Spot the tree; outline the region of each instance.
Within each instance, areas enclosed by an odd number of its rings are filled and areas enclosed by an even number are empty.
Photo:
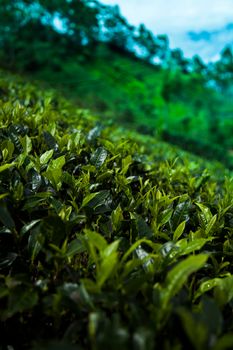
[[[101,39],[109,44],[112,48],[123,51],[128,51],[133,52],[133,37],[134,27],[128,24],[127,20],[121,15],[120,11],[119,6],[104,6],[100,12],[101,17],[102,29]]]
[[[184,73],[188,73],[189,69],[189,62],[186,58],[185,60],[182,50],[178,49],[175,49],[171,51],[170,61],[173,68],[178,69],[176,68],[181,69],[182,72]]]
[[[149,62],[152,61],[152,60],[157,53],[159,49],[159,45],[155,37],[152,32],[147,29],[144,24],[141,24],[138,29],[137,31],[137,35],[135,37],[135,41],[139,46],[141,48],[142,54]]]
[[[204,76],[207,72],[207,67],[202,60],[198,55],[195,55],[192,59],[191,63],[192,71],[198,74],[200,74]]]
[[[233,89],[232,85],[233,77],[233,51],[231,47],[227,47],[222,51],[220,59],[214,66],[214,68],[213,75],[216,82],[223,92],[228,94],[232,96],[233,94]]]
[[[99,27],[98,16],[99,10],[98,3],[94,1],[84,0],[75,1],[69,0],[64,1],[58,0],[39,0],[36,2],[33,0],[3,0],[0,9],[1,22],[0,25],[0,57],[3,65],[26,69],[37,69],[44,64],[58,66],[64,58],[76,54],[86,54],[93,55],[93,50],[98,39],[99,35]],[[64,29],[61,33],[58,31],[55,25],[55,19],[59,19]]]

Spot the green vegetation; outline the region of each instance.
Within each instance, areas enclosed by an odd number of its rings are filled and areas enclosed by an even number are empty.
[[[217,63],[205,65],[198,56],[190,60],[184,58],[181,50],[171,50],[166,35],[155,36],[143,25],[132,27],[121,14],[118,7],[103,6],[96,0],[2,0],[0,8],[0,103],[0,350],[87,350],[114,349],[131,350],[225,350],[233,348],[233,228],[232,132],[233,128],[232,80],[233,52],[227,47]],[[171,146],[165,140],[180,146]]]
[[[158,136],[162,139],[180,146],[187,150],[210,159],[218,159],[232,169],[233,164],[232,151],[232,132],[233,122],[232,118],[233,108],[232,97],[220,93],[212,88],[208,87],[204,77],[197,73],[185,74],[178,69],[166,69],[159,67],[155,67],[139,60],[111,51],[105,46],[100,46],[95,54],[95,59],[81,63],[72,59],[64,63],[60,71],[49,72],[47,66],[31,76],[46,82],[51,86],[56,86],[68,97],[73,99],[77,104],[90,109],[108,120],[112,120],[119,125],[131,128],[145,134]]]
[[[33,79],[39,79],[60,88],[69,97],[85,108],[89,108],[108,120],[113,120],[123,126],[134,128],[144,134],[155,135],[207,158],[220,160],[229,168],[233,167],[232,151],[233,119],[232,87],[233,75],[233,54],[231,48],[225,48],[218,62],[207,65],[197,56],[190,60],[185,59],[181,50],[173,50],[169,48],[169,42],[166,35],[154,35],[143,25],[136,27],[130,25],[120,12],[118,7],[105,6],[94,0],[65,1],[57,0],[2,0],[0,10],[1,19],[0,28],[0,66],[14,71],[26,73]]]
[[[5,74],[1,79],[0,138],[1,149],[0,168],[0,349],[94,349],[177,349],[216,350],[231,349],[233,345],[232,325],[233,275],[231,260],[233,255],[232,226],[233,214],[232,181],[228,176],[224,181],[224,170],[218,165],[201,162],[195,157],[181,152],[182,158],[173,159],[176,151],[167,145],[158,143],[155,139],[126,132],[122,140],[122,131],[112,126],[101,126],[97,120],[51,91],[43,91]],[[147,154],[143,154],[142,149],[149,143]]]

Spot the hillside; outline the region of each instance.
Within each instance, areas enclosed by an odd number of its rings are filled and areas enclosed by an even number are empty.
[[[39,70],[29,74],[32,79],[38,79],[49,86],[58,88],[66,96],[79,106],[88,108],[105,119],[147,135],[155,135],[161,139],[177,145],[184,149],[211,160],[218,159],[231,169],[233,163],[232,154],[232,119],[233,107],[232,98],[220,93],[211,87],[207,87],[207,80],[200,74],[185,74],[178,68],[163,68],[149,64],[126,53],[118,52],[100,44],[95,51],[95,56],[91,59],[83,60],[78,56],[63,62],[59,70],[53,70],[46,65]]]
[[[229,173],[216,163],[210,163],[158,141],[154,137],[146,136],[111,125],[100,124],[99,120],[53,91],[40,90],[39,85],[32,85],[3,71],[0,80],[0,141],[1,145],[0,170],[0,349],[68,349],[120,349],[151,350],[156,348],[167,349],[224,350],[233,347],[232,324],[233,277],[232,272],[232,222],[233,218],[232,181]]]

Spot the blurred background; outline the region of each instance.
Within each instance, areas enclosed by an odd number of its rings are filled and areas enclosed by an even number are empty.
[[[160,0],[98,0],[0,0],[0,68],[23,75],[32,80],[40,81],[44,86],[59,89],[61,93],[81,107],[89,109],[107,123],[113,122],[127,129],[135,130],[144,135],[149,135],[179,146],[205,158],[219,160],[232,170],[233,166],[233,0],[171,0],[167,2]],[[4,95],[4,91],[0,91],[0,97]]]

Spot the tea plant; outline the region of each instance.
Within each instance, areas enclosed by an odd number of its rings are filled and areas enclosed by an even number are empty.
[[[34,87],[6,77],[1,80],[0,139],[1,150],[0,161],[0,349],[128,349],[147,350],[159,348],[164,349],[231,349],[233,345],[233,316],[232,312],[233,290],[232,262],[233,250],[232,229],[233,217],[232,180],[229,176],[224,179],[224,172],[216,167],[218,174],[214,176],[215,166],[204,169],[204,163],[186,154],[176,160],[161,151],[173,154],[169,147],[147,147],[145,154],[140,152],[147,142],[129,140],[127,130],[122,140],[120,133],[113,127],[102,128],[98,122],[84,111],[80,111],[52,92],[43,92]]]

